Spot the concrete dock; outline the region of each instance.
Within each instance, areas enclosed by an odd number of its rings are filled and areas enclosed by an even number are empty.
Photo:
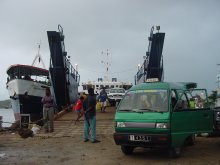
[[[73,137],[76,135],[83,135],[83,131],[84,117],[81,118],[80,121],[75,124],[75,119],[76,121],[77,116],[76,112],[72,111],[71,112],[67,112],[62,116],[54,121],[54,132],[50,133],[44,133],[43,127],[40,131],[40,132],[35,135],[35,137]],[[107,107],[106,110],[106,112],[101,112],[97,110],[96,116],[97,122],[96,124],[97,128],[97,136],[104,134],[108,135],[113,134],[114,130],[114,121],[115,107]]]

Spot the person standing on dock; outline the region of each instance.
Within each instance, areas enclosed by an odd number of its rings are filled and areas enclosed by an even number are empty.
[[[84,97],[82,96],[81,95],[77,102],[75,106],[74,107],[75,112],[76,110],[77,116],[77,120],[76,118],[75,123],[76,125],[77,121],[79,121],[79,120],[83,115],[82,108]]]
[[[42,99],[41,101],[43,105],[43,115],[44,125],[45,133],[49,132],[53,132],[54,130],[54,103],[53,96],[52,96],[49,88],[46,88],[46,94]]]
[[[85,118],[84,123],[84,142],[90,141],[89,140],[89,132],[91,129],[91,139],[92,143],[96,143],[100,142],[100,141],[96,139],[96,97],[94,93],[94,89],[93,88],[89,88],[88,91],[88,96],[85,100],[83,104],[83,108],[85,113],[84,114]]]
[[[105,112],[105,111],[107,104],[107,94],[105,90],[105,89],[104,87],[100,93],[99,99],[101,103],[101,112]]]

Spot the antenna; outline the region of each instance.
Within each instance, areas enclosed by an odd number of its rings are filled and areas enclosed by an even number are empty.
[[[106,73],[105,80],[108,81],[109,81],[109,68],[111,65],[111,63],[109,61],[109,53],[108,48],[106,52],[103,52],[102,50],[102,54],[106,54],[107,58],[106,61],[101,61],[102,64],[103,62],[106,66]]]
[[[32,66],[35,66],[36,61],[38,60],[38,64],[41,62],[43,66],[44,69],[46,69],[45,65],[40,54],[40,52],[41,40],[40,43],[36,43],[38,44],[38,52],[35,57],[32,63]]]

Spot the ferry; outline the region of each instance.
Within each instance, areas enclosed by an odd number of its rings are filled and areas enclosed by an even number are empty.
[[[58,111],[62,111],[63,107],[68,106],[73,104],[77,101],[78,97],[78,89],[80,78],[78,71],[74,68],[70,62],[70,56],[67,56],[67,52],[65,50],[63,28],[58,24],[58,32],[54,31],[47,31],[47,33],[50,51],[50,63],[49,70],[45,69],[44,63],[39,53],[40,49],[40,44],[39,46],[38,53],[35,58],[32,65],[24,65],[18,64],[10,66],[7,70],[8,79],[7,77],[6,87],[9,93],[10,98],[12,107],[16,121],[25,119],[26,122],[33,122],[42,119],[43,113],[43,107],[41,101],[42,97],[45,96],[45,92],[46,88],[50,88],[55,101],[54,105]],[[43,68],[36,67],[35,63],[42,63]]]
[[[89,81],[85,83],[82,83],[83,90],[82,91],[83,93],[88,94],[88,89],[92,87],[94,90],[95,94],[99,94],[102,89],[105,88],[105,89],[108,94],[109,90],[109,89],[114,88],[125,88],[123,89],[127,90],[133,86],[133,84],[129,82],[123,82],[117,81],[117,78],[112,78],[112,80],[111,81],[107,80],[103,80],[103,78],[98,78],[98,80],[96,81]]]
[[[82,83],[82,88],[84,89],[80,92],[87,94],[88,94],[88,89],[92,87],[94,90],[95,94],[99,94],[104,87],[108,95],[110,89],[113,88],[125,88],[123,89],[127,90],[133,86],[134,85],[130,82],[126,82],[118,81],[117,78],[111,78],[111,80],[110,81],[109,74],[109,70],[111,63],[110,65],[109,58],[109,53],[107,48],[106,57],[107,55],[107,60],[105,61],[100,61],[106,65],[106,76],[105,74],[104,78],[98,78],[97,81],[90,81]],[[104,52],[101,53],[104,54]]]
[[[40,49],[40,44],[39,46],[38,53],[35,58],[32,64],[33,65],[28,65],[18,64],[12,65],[8,68],[6,72],[8,76],[7,78],[6,87],[8,91],[13,111],[14,111],[14,116],[16,121],[20,120],[21,115],[27,116],[30,121],[34,121],[38,120],[42,118],[42,109],[43,109],[41,101],[42,98],[45,94],[45,89],[50,87],[49,75],[49,71],[46,69],[42,59],[39,53]],[[36,67],[36,63],[42,63],[43,67],[44,68]]]

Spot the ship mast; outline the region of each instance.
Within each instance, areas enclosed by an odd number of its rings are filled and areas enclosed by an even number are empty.
[[[110,61],[109,60],[109,53],[108,48],[106,52],[103,52],[102,50],[102,54],[106,54],[107,59],[105,60],[107,61],[102,61],[100,62],[106,65],[106,75],[104,76],[104,80],[107,81],[109,81],[109,68],[111,65]]]
[[[45,65],[40,54],[40,49],[41,41],[38,45],[38,52],[35,57],[35,58],[32,63],[32,66],[35,66],[36,60],[37,62],[37,59],[39,64],[41,62],[43,66],[44,69],[46,69]]]

